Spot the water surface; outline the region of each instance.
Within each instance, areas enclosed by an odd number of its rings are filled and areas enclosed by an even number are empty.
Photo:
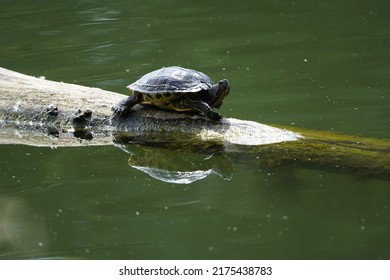
[[[228,78],[232,88],[220,111],[225,116],[267,123],[380,138],[389,138],[390,46],[390,4],[386,1],[246,1],[238,3],[234,1],[146,1],[141,4],[135,1],[64,1],[60,3],[49,1],[16,1],[3,0],[0,21],[0,67],[54,80],[101,88],[127,94],[126,86],[146,73],[164,66],[175,65],[192,68],[206,73],[215,81]],[[284,166],[271,168],[262,166],[260,158],[237,156],[230,158],[229,176],[210,175],[191,184],[175,184],[161,181],[128,165],[129,155],[116,146],[75,148],[42,148],[12,145],[2,145],[0,152],[0,258],[131,259],[390,259],[390,192],[388,181],[323,170]],[[186,155],[189,162],[199,160],[195,155]],[[178,151],[172,151],[172,157],[181,157]]]

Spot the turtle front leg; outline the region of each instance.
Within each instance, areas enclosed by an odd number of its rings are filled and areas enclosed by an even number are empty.
[[[187,106],[192,108],[200,112],[201,112],[210,119],[216,121],[218,121],[222,119],[222,116],[218,113],[213,111],[211,107],[205,102],[201,100],[196,101],[186,100],[184,101]]]
[[[123,99],[111,108],[114,113],[113,114],[114,117],[118,117],[125,116],[129,113],[131,108],[137,104],[138,104],[142,102],[142,95],[137,93],[134,94],[124,99]]]

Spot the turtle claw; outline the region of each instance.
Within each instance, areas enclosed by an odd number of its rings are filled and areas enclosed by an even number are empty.
[[[119,118],[128,116],[131,110],[131,108],[142,101],[142,95],[138,94],[133,95],[123,99],[118,103],[116,105],[112,106],[111,110],[113,111],[113,118]]]
[[[223,118],[220,114],[213,111],[210,111],[207,115],[208,118],[214,121],[219,121]]]
[[[203,113],[206,117],[214,121],[220,121],[222,118],[222,116],[218,113],[212,110],[212,108],[205,102],[201,100],[194,102],[189,100],[185,100],[185,104],[189,107],[190,107],[198,111]]]
[[[130,110],[125,106],[114,105],[111,109],[113,112],[112,119],[117,119],[125,117],[128,115]]]

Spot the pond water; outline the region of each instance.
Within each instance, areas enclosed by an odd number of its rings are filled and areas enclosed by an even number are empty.
[[[369,1],[227,1],[114,1],[91,0],[51,1],[18,1],[2,0],[2,11],[0,18],[0,67],[36,76],[128,94],[126,86],[148,72],[164,66],[177,65],[202,71],[216,81],[226,77],[231,82],[231,91],[220,111],[225,116],[267,123],[386,139],[390,137],[389,121],[390,113],[390,34],[389,1]],[[177,184],[129,166],[129,153],[115,146],[66,148],[35,147],[19,145],[0,145],[0,259],[52,258],[57,259],[390,259],[390,188],[388,180],[313,168],[285,166],[264,168],[255,157],[234,156],[219,172],[203,173],[205,177],[190,184]],[[173,150],[161,154],[173,159],[184,160],[185,164],[208,159],[194,153],[181,154]],[[150,152],[158,158],[157,149]]]

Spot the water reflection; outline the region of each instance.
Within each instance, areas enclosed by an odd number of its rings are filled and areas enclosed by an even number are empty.
[[[79,14],[82,18],[86,20],[84,21],[86,22],[78,24],[81,26],[97,24],[101,24],[108,21],[112,21],[119,20],[121,15],[121,11],[120,10],[110,9],[106,7],[101,7],[99,8],[93,8],[85,10],[80,11]]]
[[[34,212],[24,200],[20,198],[9,196],[5,197],[0,197],[0,258],[26,258],[37,257],[48,252],[49,248],[49,240],[47,228],[45,222],[38,216]]]
[[[119,145],[125,152],[129,153],[128,163],[131,167],[146,173],[150,176],[158,180],[165,182],[179,184],[189,184],[203,179],[212,174],[216,174],[225,180],[230,180],[232,176],[233,170],[231,163],[226,156],[219,152],[208,151],[201,153],[197,153],[185,150],[158,147],[144,146],[136,144]]]

